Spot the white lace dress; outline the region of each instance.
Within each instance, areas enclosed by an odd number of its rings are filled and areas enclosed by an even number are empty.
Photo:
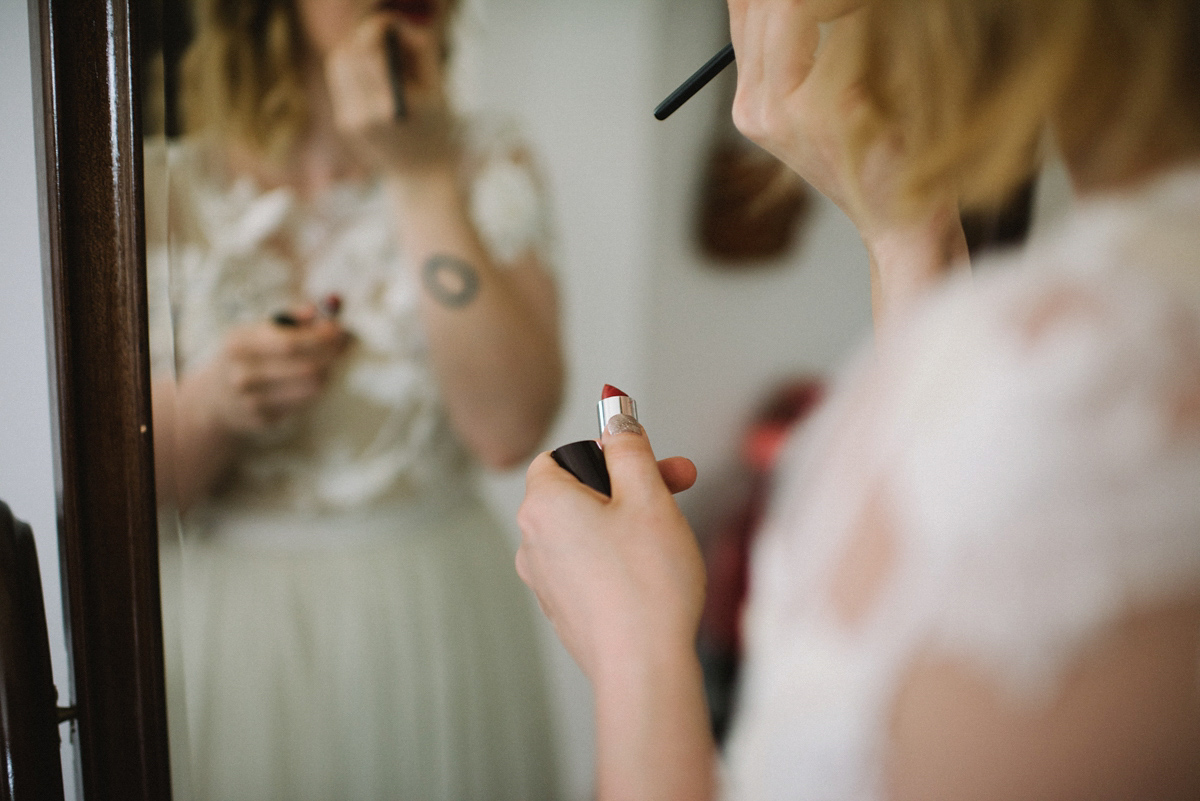
[[[887,727],[900,680],[916,654],[925,647],[970,660],[1013,696],[1035,707],[1047,703],[1082,650],[1129,611],[1200,593],[1200,171],[1178,173],[1132,194],[1088,203],[1057,233],[1018,255],[988,260],[940,291],[900,331],[845,374],[824,410],[792,450],[790,469],[754,558],[751,602],[747,613],[748,667],[724,778],[726,797],[747,800],[882,801]],[[895,557],[869,610],[852,626],[840,622],[829,595],[832,577],[850,547],[855,524],[882,492],[897,519]]]
[[[185,516],[180,609],[192,789],[195,798],[219,801],[349,801],[554,798],[557,788],[548,709],[530,598],[516,576],[508,537],[476,496],[470,461],[451,430],[429,365],[418,313],[418,287],[390,218],[393,212],[380,180],[343,184],[306,203],[285,188],[262,193],[250,180],[229,175],[213,151],[184,144],[170,152],[170,289],[177,370],[182,376],[213,356],[231,326],[265,320],[281,309],[336,293],[343,299],[340,319],[356,341],[318,404],[249,442],[233,472],[209,500]],[[513,155],[512,139],[492,130],[476,132],[467,169],[473,220],[499,263],[533,248],[547,258],[546,204],[532,175]]]

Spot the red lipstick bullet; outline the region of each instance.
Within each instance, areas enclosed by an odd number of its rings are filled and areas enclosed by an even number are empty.
[[[618,414],[625,414],[637,420],[636,402],[624,392],[611,385],[606,384],[602,391],[602,396],[597,408],[598,412],[599,432],[602,437],[610,417]]]

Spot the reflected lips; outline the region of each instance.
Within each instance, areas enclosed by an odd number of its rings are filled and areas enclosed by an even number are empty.
[[[436,10],[435,3],[430,0],[385,0],[376,5],[377,11],[395,13],[404,16],[408,21],[420,25],[426,25],[432,23]]]

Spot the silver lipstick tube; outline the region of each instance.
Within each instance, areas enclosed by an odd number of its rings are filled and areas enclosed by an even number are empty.
[[[599,401],[597,408],[600,434],[603,435],[609,420],[617,414],[624,414],[637,419],[636,402],[630,396],[613,396]]]

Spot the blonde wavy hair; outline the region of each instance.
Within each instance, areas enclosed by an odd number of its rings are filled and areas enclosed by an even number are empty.
[[[183,128],[187,134],[208,133],[240,143],[273,159],[283,158],[307,126],[309,109],[302,74],[306,47],[299,13],[293,0],[197,0],[195,4],[196,36],[183,58],[181,69],[181,104]]]
[[[183,129],[186,134],[210,134],[236,142],[269,159],[283,161],[309,125],[309,109],[303,74],[308,48],[296,0],[195,0],[195,36],[181,63],[181,104]],[[446,13],[453,16],[458,5],[457,0],[448,0]]]
[[[915,202],[946,186],[956,186],[964,208],[991,209],[1002,203],[1035,169],[1048,122],[1060,150],[1076,174],[1089,182],[1113,186],[1132,182],[1164,166],[1200,154],[1200,4],[1192,0],[873,0],[867,4],[857,52],[858,77],[867,103],[855,139],[859,157],[881,132],[896,136],[906,158],[901,182],[904,198]]]

